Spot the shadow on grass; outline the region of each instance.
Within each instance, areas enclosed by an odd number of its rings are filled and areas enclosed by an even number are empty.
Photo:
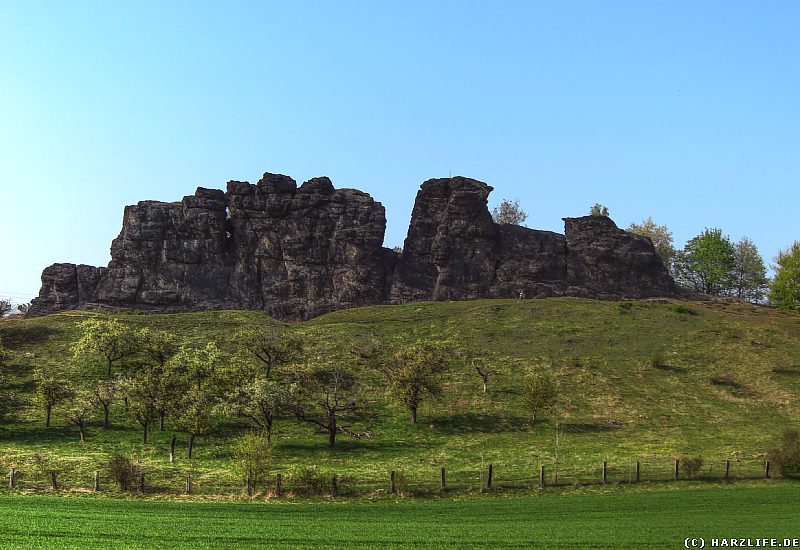
[[[4,345],[13,350],[19,347],[40,344],[58,332],[51,327],[43,325],[36,325],[32,326],[27,324],[18,326],[13,325],[9,326],[4,326],[1,333]]]
[[[795,377],[800,376],[800,368],[796,367],[774,367],[772,370],[773,373],[776,374]]]
[[[327,435],[320,435],[318,440],[299,443],[286,443],[282,442],[278,445],[281,450],[291,451],[304,454],[317,454],[323,452],[347,454],[356,451],[374,451],[383,453],[400,452],[429,447],[427,443],[413,440],[403,441],[392,441],[350,437],[346,435],[341,434],[337,436],[335,445],[332,449],[327,446]]]
[[[603,433],[612,431],[618,428],[618,426],[596,423],[566,423],[561,426],[564,433],[580,434],[589,433]]]
[[[439,431],[446,433],[464,433],[468,432],[489,433],[526,431],[529,423],[526,417],[500,417],[496,415],[490,415],[471,412],[460,413],[434,417],[430,423]]]

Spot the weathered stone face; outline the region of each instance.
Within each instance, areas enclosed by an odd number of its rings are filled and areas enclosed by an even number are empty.
[[[566,235],[493,223],[486,202],[492,188],[482,182],[462,177],[427,180],[418,193],[402,255],[382,247],[386,221],[384,207],[362,191],[334,188],[328,177],[313,178],[299,187],[289,176],[266,173],[256,185],[231,180],[224,191],[198,188],[195,194],[175,203],[145,201],[125,208],[122,231],[111,245],[112,260],[106,269],[57,263],[43,270],[41,295],[31,305],[29,315],[39,315],[61,310],[96,306],[147,309],[166,312],[217,309],[264,309],[280,319],[307,319],[333,310],[371,304],[426,300],[469,299],[493,297],[576,295],[604,298],[631,298],[674,294],[675,286],[648,239],[619,230],[610,219],[602,217],[566,218]]]

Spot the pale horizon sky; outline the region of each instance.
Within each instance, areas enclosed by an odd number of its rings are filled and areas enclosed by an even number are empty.
[[[584,215],[596,201],[609,207],[612,218],[622,229],[649,216],[670,228],[677,248],[707,227],[719,227],[735,241],[746,235],[755,242],[767,263],[800,236],[800,2],[477,1],[111,2],[49,2],[6,0],[0,13],[0,185],[4,207],[0,222],[0,297],[27,302],[39,292],[41,270],[55,261],[107,265],[111,240],[119,234],[124,206],[146,199],[176,201],[199,186],[224,189],[228,179],[257,181],[264,171],[288,174],[299,182],[324,174],[338,187],[353,187],[369,193],[387,209],[386,246],[402,245],[418,186],[426,179],[461,174],[493,185],[490,208],[505,198],[519,198],[531,228],[563,232],[562,217]]]

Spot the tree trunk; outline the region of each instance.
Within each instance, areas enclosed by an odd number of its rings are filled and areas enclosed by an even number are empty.
[[[194,442],[195,435],[194,434],[190,434],[188,448],[188,459],[192,459]]]
[[[112,377],[112,361],[110,360],[108,360],[107,367],[107,375],[109,379]]]
[[[126,395],[123,399],[125,412],[127,413],[128,411],[128,398]]]
[[[106,404],[108,403],[101,402],[103,406],[104,413],[103,422],[103,429],[107,430],[108,428],[109,430],[109,411],[110,403]]]
[[[532,424],[535,424],[536,420],[536,414],[534,410],[532,413]]]
[[[51,417],[52,405],[47,403],[46,408],[46,418],[45,427],[50,427]]]
[[[329,425],[329,437],[328,446],[329,448],[333,448],[335,444],[336,432],[336,428],[335,426],[331,427]]]
[[[148,439],[148,423],[144,423],[143,425],[142,423],[143,429],[143,443],[147,445]]]
[[[163,432],[164,430],[164,426],[166,411],[162,410],[163,411],[159,411],[159,431]]]
[[[176,440],[176,436],[173,434],[171,438],[170,445],[169,463],[171,464],[174,462],[175,452]]]
[[[57,477],[57,473],[56,471],[52,471],[50,472],[51,482],[51,488],[54,492],[58,490]]]
[[[485,376],[483,379],[483,392],[484,396],[487,392],[488,380]]]
[[[412,424],[417,424],[417,407],[413,405],[410,409],[412,421]]]
[[[84,425],[83,421],[82,422],[78,424],[80,437],[80,442],[83,443],[85,442]]]
[[[267,443],[270,444],[271,442],[271,434],[272,430],[273,420],[272,418],[269,418],[266,423],[266,427]]]

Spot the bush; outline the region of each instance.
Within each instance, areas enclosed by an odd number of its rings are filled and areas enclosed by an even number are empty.
[[[123,491],[130,491],[136,486],[143,472],[141,466],[135,461],[128,457],[118,454],[114,454],[109,457],[107,465],[107,469],[110,477],[119,487]]]
[[[658,369],[662,369],[667,366],[666,358],[663,352],[658,352],[651,355],[648,360],[648,363],[651,368]]]
[[[774,467],[777,474],[783,477],[791,477],[800,475],[800,432],[793,429],[787,429],[782,434],[777,446],[767,451],[767,458]]]
[[[680,458],[680,468],[684,478],[687,479],[694,479],[699,473],[704,462],[700,455],[694,458],[684,457]]]
[[[271,455],[270,445],[267,438],[261,434],[253,432],[245,434],[237,438],[233,444],[233,451],[234,465],[242,480],[246,485],[249,481],[251,491],[257,491],[259,487],[264,485],[267,479]]]
[[[310,467],[305,467],[292,474],[290,478],[292,488],[297,494],[312,495],[328,494],[331,488],[331,480],[332,476],[320,471],[315,465]]]

